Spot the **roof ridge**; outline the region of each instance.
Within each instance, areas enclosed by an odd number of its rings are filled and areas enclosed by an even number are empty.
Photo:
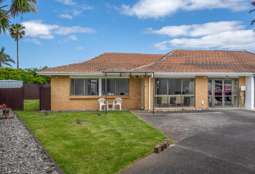
[[[145,53],[131,52],[105,52],[102,54],[100,55],[111,54],[126,54],[126,55],[130,54],[143,55],[163,55],[165,54],[151,53]]]
[[[150,66],[159,62],[161,62],[165,60],[169,54],[172,54],[172,51],[168,52],[168,53],[163,55],[160,59],[154,62],[152,62],[148,64],[144,65],[131,69],[131,71],[134,71],[145,67]]]

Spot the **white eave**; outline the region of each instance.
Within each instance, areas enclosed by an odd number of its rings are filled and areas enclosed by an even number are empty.
[[[38,72],[39,75],[50,76],[77,76],[75,75],[80,76],[101,76],[105,74],[102,72],[90,72],[92,73],[88,72],[49,72],[43,71],[45,72]]]
[[[232,77],[249,76],[254,76],[255,73],[247,72],[154,72],[154,76],[157,77],[194,77],[199,76],[216,77]]]
[[[146,74],[150,75],[154,74],[154,77],[194,77],[198,76],[217,77],[231,77],[250,76],[254,76],[255,74],[255,73],[247,72],[153,72],[155,73],[151,72],[123,72],[125,71],[121,72],[76,72],[38,72],[38,74],[46,76],[63,76],[80,77],[84,76],[85,77],[93,77],[112,76],[116,76],[122,74],[123,76],[127,76],[131,74],[134,75],[141,75]]]

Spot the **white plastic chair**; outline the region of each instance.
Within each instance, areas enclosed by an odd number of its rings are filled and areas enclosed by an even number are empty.
[[[107,108],[107,106],[106,99],[104,98],[99,98],[98,100],[99,108],[100,112],[101,111],[105,110]],[[104,109],[104,108],[105,108],[105,109]]]
[[[118,107],[119,105],[119,110],[122,110],[122,99],[120,98],[116,98],[113,102],[113,108],[115,111],[117,105]]]

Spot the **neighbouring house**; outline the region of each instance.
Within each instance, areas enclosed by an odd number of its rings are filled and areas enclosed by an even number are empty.
[[[212,108],[241,108],[254,109],[255,102],[254,87],[255,63],[255,54],[247,51],[236,51],[180,50],[174,50],[164,55],[158,54],[107,53],[103,54],[88,61],[80,63],[50,68],[40,72],[41,75],[49,76],[51,80],[51,107],[53,111],[70,110],[98,110],[98,105],[97,100],[102,97],[112,100],[118,96],[123,99],[123,109],[140,109],[148,111],[159,110],[177,110],[181,109],[200,110],[206,110]]]

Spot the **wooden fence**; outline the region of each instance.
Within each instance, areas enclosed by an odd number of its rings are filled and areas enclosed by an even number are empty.
[[[41,86],[40,87],[40,110],[51,110],[51,93],[50,86],[48,85],[43,85]]]
[[[24,92],[23,87],[21,88],[1,88],[0,91],[0,104],[6,104],[6,105],[14,110],[23,110],[24,108]]]
[[[40,85],[36,84],[24,84],[24,98],[27,99],[39,99],[40,91]]]

